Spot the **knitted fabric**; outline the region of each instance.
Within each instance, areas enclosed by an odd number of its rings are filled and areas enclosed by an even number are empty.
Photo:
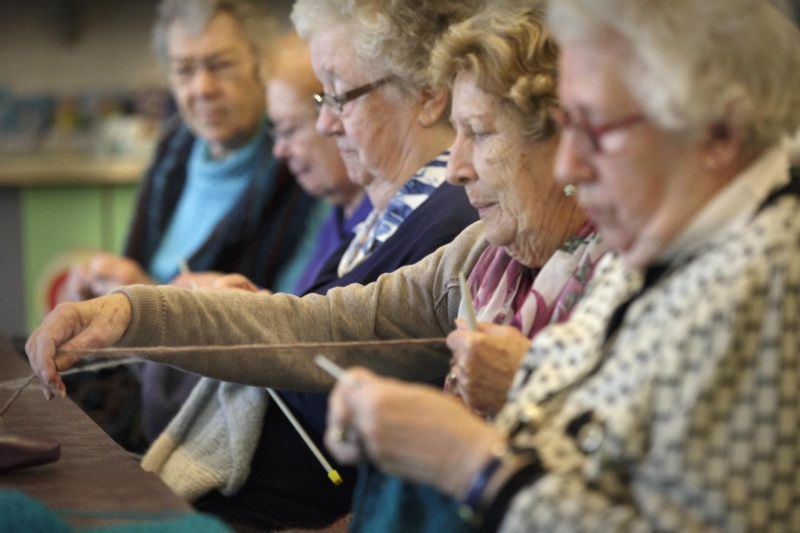
[[[257,444],[268,402],[268,396],[265,389],[220,382],[203,378],[194,389],[184,405],[166,431],[159,436],[143,459],[141,465],[144,470],[156,473],[172,491],[192,502],[214,488],[227,495],[235,493],[245,481],[249,473],[250,459]]]
[[[19,491],[0,491],[0,530],[4,533],[69,533],[73,532],[96,533],[182,533],[189,530],[195,533],[230,533],[229,528],[215,518],[196,513],[175,511],[162,513],[99,511],[66,509],[60,510],[49,509],[40,502]],[[89,519],[109,521],[123,521],[127,522],[108,526],[84,528],[72,528],[62,518],[72,516],[82,520]]]

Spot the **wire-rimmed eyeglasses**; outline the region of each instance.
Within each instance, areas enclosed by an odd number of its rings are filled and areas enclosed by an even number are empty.
[[[358,98],[396,79],[396,76],[390,75],[379,80],[353,89],[342,94],[327,94],[323,92],[314,94],[312,98],[318,110],[321,110],[323,104],[327,106],[338,114],[342,113],[345,104]]]

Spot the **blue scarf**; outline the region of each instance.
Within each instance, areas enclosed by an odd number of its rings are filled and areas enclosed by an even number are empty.
[[[366,259],[393,235],[411,213],[420,205],[425,202],[436,189],[445,182],[447,161],[449,156],[448,150],[423,167],[393,196],[385,210],[381,212],[374,209],[367,217],[365,221],[355,227],[355,236],[342,257],[338,269],[338,276],[342,277]]]

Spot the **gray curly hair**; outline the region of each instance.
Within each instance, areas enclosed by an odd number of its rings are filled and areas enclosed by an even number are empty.
[[[376,74],[376,78],[388,75],[396,75],[402,87],[408,90],[418,90],[429,85],[429,68],[431,52],[435,43],[451,25],[474,15],[482,4],[483,0],[296,0],[290,17],[298,33],[307,40],[317,33],[338,24],[345,24],[352,29],[353,43],[357,64],[360,68]]]
[[[228,13],[239,22],[256,58],[261,56],[275,30],[274,21],[269,17],[264,9],[251,0],[163,0],[157,8],[157,17],[153,30],[153,48],[162,66],[166,67],[169,60],[169,52],[167,42],[167,32],[170,25],[176,21],[180,21],[187,25],[192,32],[198,34],[204,31],[213,17],[220,13]]]
[[[548,22],[559,43],[593,40],[610,34],[620,36],[626,43],[632,59],[621,65],[628,86],[648,116],[661,127],[698,136],[715,124],[728,124],[742,128],[748,137],[747,142],[755,151],[774,144],[783,136],[795,132],[800,123],[800,35],[792,23],[766,0],[645,0],[560,0],[549,5]]]

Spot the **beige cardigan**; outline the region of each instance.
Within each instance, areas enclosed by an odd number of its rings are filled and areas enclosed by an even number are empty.
[[[268,296],[231,291],[219,292],[188,291],[177,288],[137,286],[121,289],[132,301],[132,322],[119,344],[123,346],[157,346],[259,344],[443,337],[452,329],[460,302],[458,272],[471,271],[486,246],[481,222],[469,227],[451,243],[418,263],[386,275],[366,287],[355,285],[333,289],[326,296],[312,295],[301,298],[283,294]],[[264,353],[264,349],[245,352],[190,353],[149,358],[212,378],[200,381],[178,414],[142,459],[142,468],[157,473],[174,492],[191,501],[216,488],[227,495],[237,492],[249,474],[251,457],[257,445],[269,399],[263,387],[315,391],[328,390],[333,381],[312,363],[312,353]],[[405,350],[393,352],[357,351],[325,352],[345,368],[359,363],[378,372],[423,381],[443,375],[448,369],[450,354],[442,345],[439,350]]]
[[[457,273],[471,271],[486,246],[481,221],[465,229],[451,244],[441,248],[418,263],[381,276],[377,281],[367,286],[355,285],[332,289],[326,296],[308,295],[302,298],[286,294],[264,295],[234,291],[192,291],[170,287],[132,286],[119,290],[131,299],[132,321],[118,345],[128,347],[201,345],[265,344],[443,337],[453,329],[460,301]],[[254,352],[238,354],[210,352],[153,356],[149,359],[219,380],[257,386],[317,392],[329,390],[333,383],[331,378],[313,363],[313,354],[261,354]],[[332,360],[343,366],[364,365],[380,373],[415,380],[428,380],[447,373],[450,355],[443,345],[439,350],[418,349],[376,356],[374,352],[332,354]]]

